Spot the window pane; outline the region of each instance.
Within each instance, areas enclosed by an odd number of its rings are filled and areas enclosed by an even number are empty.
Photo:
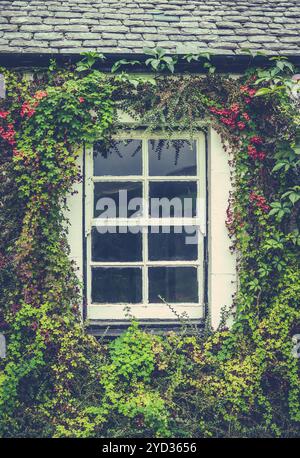
[[[149,185],[149,198],[150,196],[149,209],[152,218],[159,217],[163,217],[168,218],[169,216],[182,217],[182,216],[191,217],[196,215],[197,183],[192,181],[182,182],[171,182],[166,181],[164,182],[150,182]],[[158,199],[164,199],[159,202]]]
[[[196,167],[196,141],[180,140],[151,140],[148,142],[149,160],[149,174],[153,176],[182,175],[195,176],[197,172]]]
[[[142,261],[142,232],[138,232],[140,227],[129,227],[125,226],[123,227],[99,227],[99,231],[95,226],[92,231],[92,260],[98,262],[105,261],[103,262],[110,261],[115,262],[119,261],[123,262],[138,261]],[[122,233],[122,231],[127,231],[127,233]]]
[[[98,142],[94,144],[94,176],[105,176],[110,175],[115,176],[142,175],[142,140],[123,140],[121,141],[115,141],[108,146],[102,141]]]
[[[148,240],[149,260],[157,261],[162,260],[196,260],[198,256],[197,231],[195,226],[186,228],[184,227],[176,227],[171,226],[159,227],[155,228],[154,225],[149,231]],[[160,233],[153,233],[157,230]]]
[[[172,303],[198,303],[198,291],[197,272],[197,268],[193,267],[152,267],[148,269],[149,281],[149,303],[160,303],[159,295],[166,301]]]
[[[94,184],[94,217],[98,218],[101,214],[104,217],[108,216],[108,212],[115,213],[111,216],[112,218],[119,217],[129,217],[137,212],[136,216],[141,215],[142,183],[138,182],[100,182]],[[128,209],[128,205],[130,202],[130,209]],[[103,200],[101,199],[112,199],[110,200]]]
[[[109,303],[113,304],[128,303],[142,303],[142,268],[134,268],[130,267],[118,268],[110,268],[101,267],[101,268],[92,268],[92,303]]]

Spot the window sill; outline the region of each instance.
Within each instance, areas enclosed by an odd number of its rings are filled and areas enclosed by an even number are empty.
[[[187,328],[183,329],[184,325],[177,320],[142,320],[139,322],[141,328],[147,330],[153,334],[162,335],[172,331],[177,333],[184,332],[185,335],[198,335],[203,332],[205,323],[203,319],[198,319],[196,320],[190,320],[187,325]],[[88,334],[98,337],[105,337],[112,338],[120,335],[129,327],[130,323],[128,320],[89,320],[87,328]]]

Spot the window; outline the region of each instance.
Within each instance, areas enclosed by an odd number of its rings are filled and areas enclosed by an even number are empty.
[[[85,166],[85,197],[87,317],[94,320],[123,320],[126,316],[124,308],[129,307],[132,314],[141,320],[173,320],[177,318],[171,308],[179,315],[185,313],[192,319],[203,318],[204,290],[204,242],[206,223],[205,139],[203,133],[192,140],[182,135],[166,139],[155,135],[147,136],[139,131],[132,134],[120,133],[108,147],[101,142],[95,143],[93,150],[86,151]]]

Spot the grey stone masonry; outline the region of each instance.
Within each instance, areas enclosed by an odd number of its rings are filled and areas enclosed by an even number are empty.
[[[181,53],[198,52],[210,50],[217,55],[244,54],[246,49],[277,55],[300,56],[299,26],[300,22],[300,0],[135,0],[0,0],[0,53],[44,53],[75,54],[93,50],[105,53],[115,54],[142,53],[144,47],[164,47],[169,53]]]

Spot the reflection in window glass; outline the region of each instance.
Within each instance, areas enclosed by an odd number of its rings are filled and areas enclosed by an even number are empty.
[[[149,210],[152,218],[163,217],[168,218],[169,216],[174,217],[180,217],[184,216],[189,217],[196,216],[197,183],[192,181],[172,182],[174,181],[166,181],[162,182],[149,182],[149,198],[150,196]],[[156,199],[165,199],[160,202]]]
[[[132,227],[123,226],[121,227],[99,227],[99,231],[95,226],[92,231],[92,261],[101,262],[109,262],[107,261],[115,262],[119,261],[124,262],[133,262],[142,260],[142,233],[138,227]]]
[[[168,227],[153,227],[149,230],[148,241],[149,260],[155,261],[164,260],[196,260],[198,256],[197,231],[195,226],[186,228],[180,227],[166,226]],[[156,230],[160,232],[155,233]]]
[[[123,140],[121,141],[114,141],[108,146],[102,141],[94,144],[94,176],[117,176],[140,175],[142,174],[142,140]]]
[[[180,140],[148,140],[149,162],[149,174],[152,176],[166,176],[170,175],[177,176],[181,175],[184,176],[195,176],[197,172],[196,167],[196,141]]]
[[[148,269],[149,281],[149,303],[161,303],[160,295],[165,301],[172,303],[198,303],[198,291],[197,268],[193,267],[152,267]]]
[[[100,216],[107,216],[107,207],[108,201],[100,199],[111,199],[115,204],[115,212],[116,214],[111,217],[129,217],[133,215],[138,216],[142,214],[141,204],[141,200],[132,200],[137,198],[142,199],[142,182],[96,182],[94,185],[94,217],[96,218]],[[131,201],[130,209],[127,209],[127,204]],[[127,194],[123,192],[125,190]],[[125,200],[127,195],[127,201]]]
[[[102,267],[92,268],[92,302],[97,303],[119,304],[124,303],[142,303],[142,268],[124,267],[108,267],[110,268]]]

